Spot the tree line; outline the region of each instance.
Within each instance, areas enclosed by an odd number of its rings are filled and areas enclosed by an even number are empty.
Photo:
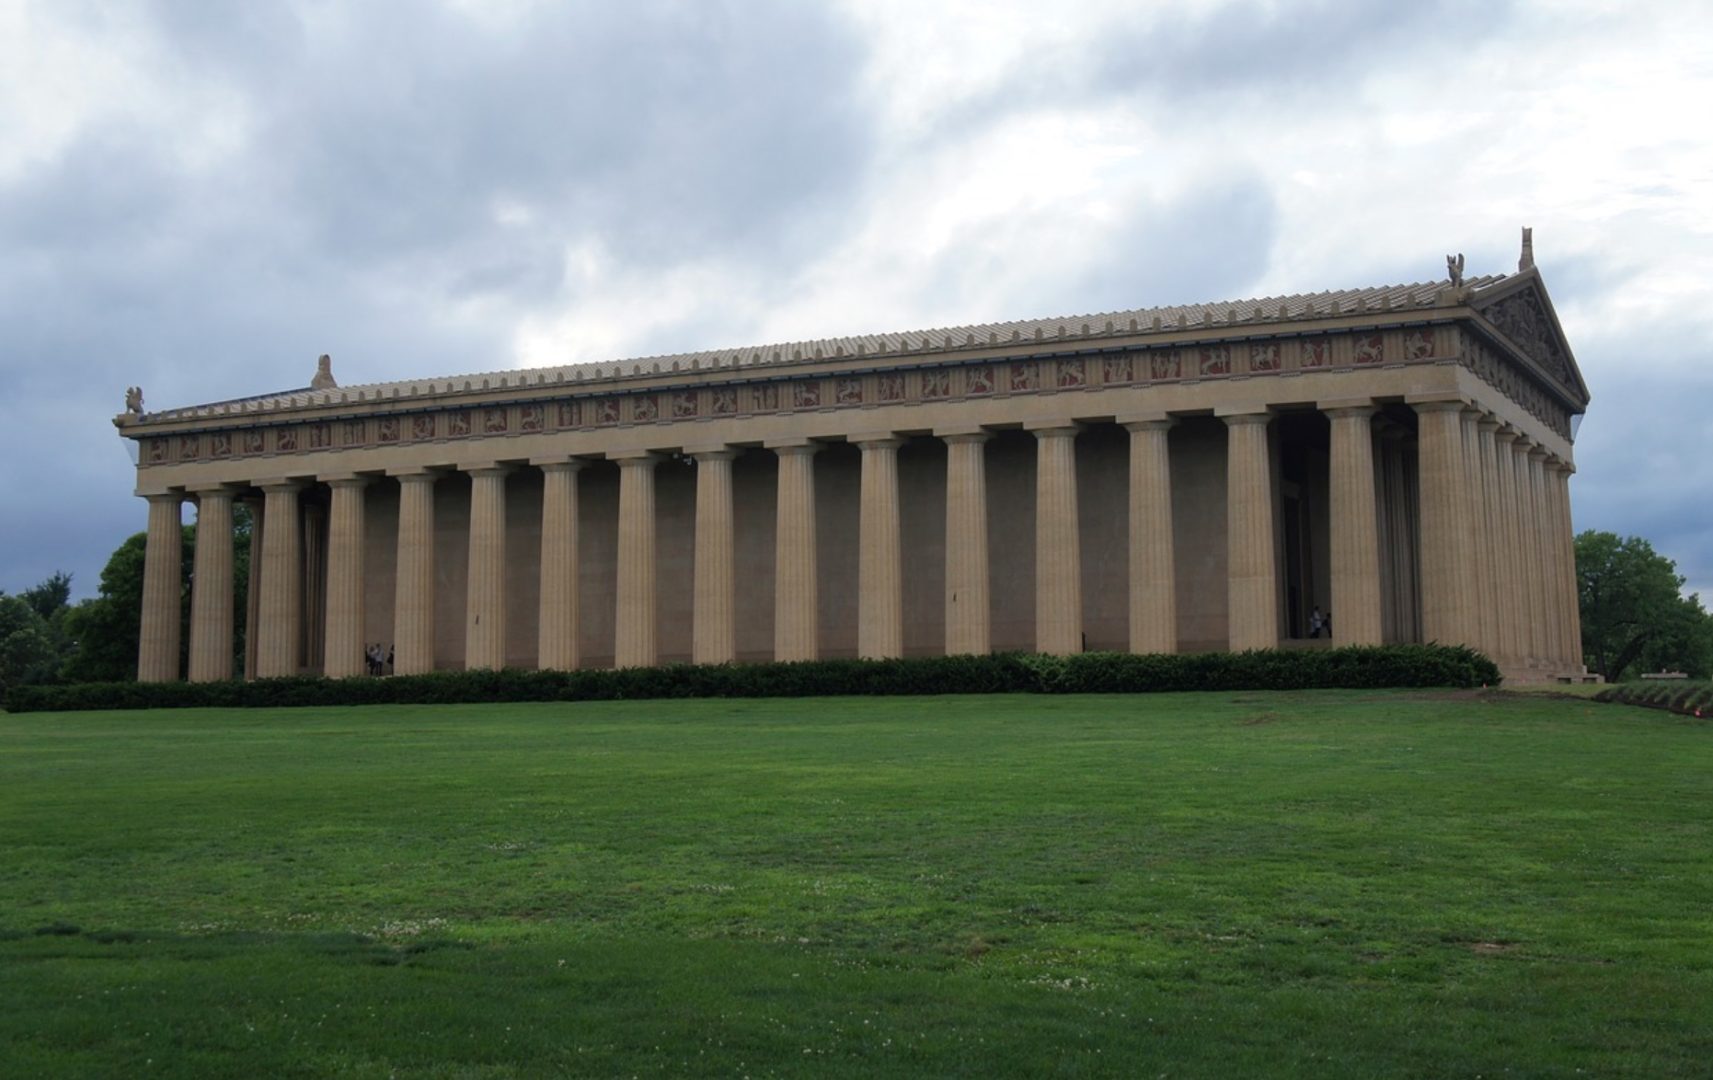
[[[146,533],[132,534],[115,550],[101,573],[99,595],[71,604],[71,574],[57,572],[33,588],[9,595],[0,590],[0,694],[11,686],[28,684],[133,681],[136,675],[140,630]],[[251,521],[247,508],[240,505],[234,511],[234,632],[235,671],[242,672],[244,658]],[[183,527],[180,619],[181,670],[188,662],[190,603],[194,564],[195,526]]]
[[[1672,560],[1656,552],[1645,539],[1589,530],[1574,538],[1585,664],[1612,683],[1662,669],[1682,672],[1694,678],[1713,678],[1713,619],[1696,595],[1683,595],[1684,580]],[[9,686],[40,683],[130,681],[136,676],[146,534],[138,533],[123,541],[102,571],[99,596],[71,604],[71,575],[57,572],[38,585],[12,596],[0,591],[0,694]],[[234,561],[234,671],[243,672],[251,521],[246,507],[235,508]],[[181,664],[188,658],[190,592],[193,581],[195,528],[184,527]]]

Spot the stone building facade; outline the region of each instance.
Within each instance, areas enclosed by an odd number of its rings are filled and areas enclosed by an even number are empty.
[[[1331,643],[1463,642],[1494,656],[1511,679],[1545,680],[1581,670],[1568,493],[1574,425],[1589,397],[1531,257],[1516,274],[1429,283],[699,353],[635,361],[338,388],[325,364],[307,390],[149,413],[137,394],[115,424],[137,444],[137,493],[150,504],[139,678],[209,680],[233,677],[232,511],[242,499],[254,513],[247,673],[361,675],[367,644],[384,643],[401,673],[468,667],[553,667],[1086,649],[1174,651],[1268,647],[1305,640],[1314,608],[1330,614]],[[180,529],[185,502],[198,506],[188,670],[180,670]]]

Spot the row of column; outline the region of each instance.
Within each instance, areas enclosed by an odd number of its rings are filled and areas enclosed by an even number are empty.
[[[1574,469],[1540,444],[1461,399],[1418,403],[1421,496],[1423,636],[1429,641],[1468,644],[1495,659],[1508,671],[1533,669],[1551,675],[1580,671],[1583,664],[1568,482]]]
[[[1419,404],[1423,626],[1427,640],[1468,643],[1505,661],[1562,666],[1580,663],[1566,484],[1569,469],[1517,434],[1456,401]],[[305,618],[324,628],[325,674],[339,678],[363,673],[364,475],[324,477],[331,489],[324,612],[305,611],[298,480],[265,484],[255,514],[258,557],[252,560],[251,672],[260,677],[297,674]],[[1331,605],[1335,643],[1376,644],[1382,640],[1381,553],[1373,441],[1373,402],[1323,405],[1330,424]],[[1266,410],[1227,414],[1228,640],[1233,651],[1277,645],[1281,618],[1273,471]],[[1172,652],[1178,645],[1168,416],[1129,420],[1129,645],[1136,652]],[[1036,439],[1036,649],[1048,653],[1076,653],[1082,646],[1082,602],[1074,423],[1029,426]],[[991,646],[985,430],[972,428],[935,432],[947,444],[945,646],[947,653],[984,654]],[[899,656],[903,649],[903,586],[897,453],[904,440],[882,432],[851,439],[861,450],[858,650],[865,657]],[[798,439],[769,445],[778,458],[774,656],[783,661],[817,656],[814,441]],[[712,664],[735,659],[736,613],[732,464],[739,450],[723,446],[691,451],[697,467],[694,556],[693,661]],[[615,664],[640,667],[658,662],[654,467],[661,456],[641,451],[616,457],[620,475],[616,579]],[[577,502],[579,460],[543,461],[538,663],[546,669],[578,667]],[[416,674],[434,669],[434,489],[440,470],[394,470],[400,486],[394,638],[394,670]],[[496,669],[505,663],[505,465],[468,468],[472,483],[465,634],[465,666]],[[201,510],[193,589],[190,678],[198,681],[232,676],[231,489],[194,490]],[[151,497],[139,678],[161,681],[177,677],[179,494]]]

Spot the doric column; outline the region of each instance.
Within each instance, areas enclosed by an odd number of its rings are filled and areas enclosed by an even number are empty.
[[[260,613],[263,538],[265,521],[265,499],[259,496],[247,496],[242,500],[248,508],[251,516],[246,600],[244,679],[249,680],[256,678],[259,617]]]
[[[400,484],[394,615],[394,671],[398,674],[421,674],[435,670],[435,558],[434,487],[439,475],[424,468],[395,473]]]
[[[650,453],[637,453],[617,458],[620,474],[615,632],[615,667],[652,667],[658,662],[657,643],[655,471],[657,456]]]
[[[332,490],[329,521],[323,673],[331,679],[366,675],[366,643],[363,639],[365,603],[365,489],[371,481],[368,477],[347,474],[324,478]]]
[[[699,664],[729,663],[735,660],[736,611],[735,604],[735,544],[732,463],[740,451],[722,447],[693,452],[697,470],[693,596],[692,660]]]
[[[1383,642],[1378,514],[1373,453],[1373,404],[1323,408],[1330,421],[1330,608],[1333,642],[1338,645],[1377,645]]]
[[[1459,400],[1412,403],[1418,415],[1418,463],[1420,498],[1421,615],[1424,641],[1446,645],[1472,645],[1464,583],[1469,571],[1469,547],[1464,508],[1465,472],[1461,414],[1465,405]]]
[[[1481,580],[1485,591],[1481,603],[1483,632],[1488,655],[1495,660],[1511,657],[1506,638],[1501,594],[1506,584],[1501,561],[1498,520],[1500,511],[1498,499],[1497,432],[1500,423],[1489,415],[1480,415],[1476,427],[1478,459],[1477,464],[1480,477],[1477,528],[1475,534],[1484,570]]]
[[[505,466],[485,465],[465,469],[472,481],[469,530],[465,641],[465,668],[497,670],[505,666],[506,652],[505,562],[506,536],[505,483],[511,469]]]
[[[1228,551],[1228,604],[1229,646],[1232,651],[1277,647],[1278,641],[1278,608],[1275,531],[1268,438],[1269,412],[1232,414],[1222,417],[1228,427],[1227,529]],[[1334,609],[1335,624],[1341,614]]]
[[[537,462],[543,473],[538,641],[538,665],[541,669],[574,670],[579,664],[579,610],[578,499],[579,473],[584,463],[574,460]]]
[[[1574,531],[1568,485],[1575,468],[1566,462],[1560,461],[1557,465],[1553,488],[1558,515],[1558,540],[1561,553],[1561,588],[1565,594],[1567,644],[1566,649],[1567,663],[1572,672],[1581,673],[1584,669],[1579,604],[1579,581],[1575,560]]]
[[[1464,591],[1464,606],[1468,616],[1469,644],[1486,654],[1493,653],[1490,635],[1492,580],[1482,541],[1483,502],[1478,427],[1481,410],[1467,404],[1460,415],[1463,455],[1463,474],[1461,515],[1467,539],[1465,572],[1459,578]]]
[[[897,457],[904,440],[886,436],[851,438],[861,449],[858,605],[858,654],[865,658],[897,658],[903,654],[902,562]]]
[[[183,495],[174,493],[149,496],[137,678],[142,682],[169,682],[179,680],[183,542],[181,507]]]
[[[1386,642],[1418,642],[1422,637],[1419,622],[1419,572],[1417,554],[1419,535],[1416,486],[1411,483],[1416,474],[1411,462],[1415,449],[1410,431],[1398,424],[1389,422],[1381,427],[1378,440],[1383,498],[1381,538],[1383,577],[1387,579],[1386,600],[1390,616],[1383,631]]]
[[[1166,416],[1123,423],[1130,434],[1129,461],[1128,540],[1129,599],[1128,610],[1130,652],[1137,653],[1175,653],[1177,649],[1177,623],[1175,599],[1175,546],[1168,432],[1175,422]]]
[[[263,540],[262,597],[258,621],[257,676],[261,678],[292,676],[299,673],[301,640],[301,589],[302,575],[299,495],[302,485],[296,481],[280,481],[261,485],[265,495],[267,527]]]
[[[1559,617],[1555,592],[1552,588],[1550,530],[1546,506],[1545,473],[1546,450],[1536,444],[1529,452],[1531,534],[1529,540],[1529,550],[1533,565],[1531,569],[1531,589],[1537,597],[1535,602],[1539,612],[1539,643],[1542,665],[1550,671],[1556,671],[1560,665]]]
[[[985,448],[989,433],[978,430],[937,433],[947,445],[945,608],[945,653],[949,655],[984,655],[991,651],[990,603]]]
[[[1505,425],[1496,431],[1494,437],[1495,471],[1497,496],[1496,545],[1499,555],[1497,566],[1501,580],[1495,596],[1502,632],[1503,652],[1514,666],[1526,665],[1528,653],[1523,607],[1520,602],[1522,569],[1517,558],[1516,488],[1514,462],[1517,430]]]
[[[228,680],[233,676],[234,585],[233,574],[233,494],[225,486],[196,489],[198,504],[192,592],[189,668],[189,681],[196,682]]]
[[[1570,656],[1569,627],[1571,619],[1569,609],[1570,595],[1565,587],[1566,561],[1560,539],[1562,525],[1559,511],[1557,486],[1559,459],[1550,452],[1542,464],[1543,549],[1545,553],[1543,568],[1546,575],[1546,586],[1551,598],[1548,605],[1553,617],[1554,635],[1553,669],[1556,674],[1568,669]]]
[[[770,447],[778,456],[775,582],[775,659],[780,661],[811,660],[818,657],[817,598],[817,565],[813,455],[820,447],[805,440]]]
[[[1530,463],[1531,440],[1521,434],[1513,446],[1512,462],[1515,494],[1514,511],[1516,538],[1515,551],[1520,570],[1517,583],[1516,594],[1520,618],[1519,639],[1526,666],[1541,666],[1544,662],[1545,648],[1542,611],[1537,586],[1538,580],[1534,540],[1534,509]]]
[[[1055,422],[1048,426],[1030,427],[1037,440],[1036,507],[1036,651],[1048,654],[1066,655],[1082,651],[1082,610],[1080,544],[1075,443],[1080,426]]]
[[[316,501],[300,501],[302,572],[300,610],[301,644],[299,654],[300,666],[313,670],[323,668],[327,592],[325,552],[327,517],[325,507]]]

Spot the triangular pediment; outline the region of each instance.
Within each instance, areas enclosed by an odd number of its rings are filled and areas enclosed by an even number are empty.
[[[1469,305],[1497,337],[1562,395],[1577,413],[1585,411],[1590,395],[1538,271],[1532,267],[1473,292]]]

